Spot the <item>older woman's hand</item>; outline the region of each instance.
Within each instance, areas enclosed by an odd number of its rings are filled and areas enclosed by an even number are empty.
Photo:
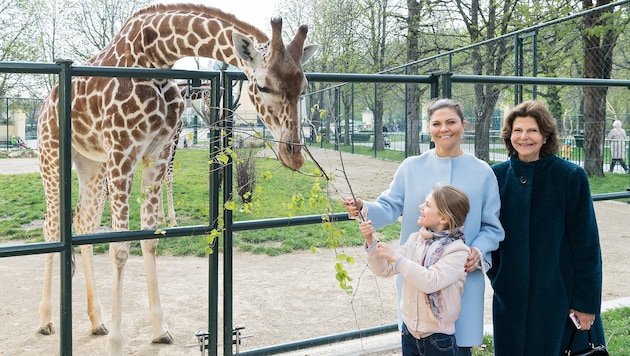
[[[590,330],[591,326],[593,325],[595,320],[595,316],[594,314],[590,314],[577,311],[573,309],[570,309],[570,313],[573,312],[577,317],[580,323],[581,329],[582,330]]]

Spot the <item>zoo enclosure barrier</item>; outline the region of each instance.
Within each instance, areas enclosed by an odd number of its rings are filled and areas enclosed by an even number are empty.
[[[232,190],[223,190],[223,201],[219,203],[220,196],[218,171],[220,167],[212,158],[219,143],[228,145],[232,136],[232,120],[219,120],[220,88],[231,87],[233,81],[245,80],[244,74],[239,72],[211,72],[134,69],[72,66],[70,62],[63,61],[56,64],[32,63],[0,63],[0,72],[29,73],[49,73],[59,75],[60,93],[60,155],[61,175],[60,184],[61,206],[61,241],[0,247],[0,257],[50,253],[59,253],[61,257],[60,281],[61,291],[60,349],[62,354],[71,356],[72,348],[71,258],[73,246],[88,244],[160,238],[174,238],[183,236],[206,235],[217,226],[217,218],[222,215],[225,221],[224,240],[224,271],[223,285],[225,293],[223,307],[224,322],[222,330],[224,337],[222,344],[225,355],[232,355],[234,327],[232,317],[233,308],[232,271],[233,264],[232,235],[235,231],[282,227],[321,223],[322,215],[234,222],[231,210],[220,211],[220,206],[232,199]],[[109,76],[176,78],[204,78],[212,82],[211,107],[209,155],[213,163],[211,167],[209,213],[208,225],[191,226],[161,229],[165,234],[156,235],[154,231],[133,231],[72,236],[72,224],[71,179],[67,179],[71,174],[70,140],[71,124],[69,119],[71,111],[70,84],[72,76]],[[439,95],[444,88],[459,94],[453,87],[453,83],[519,83],[525,85],[543,85],[552,83],[562,85],[587,85],[630,86],[630,81],[549,78],[495,77],[452,75],[415,76],[407,75],[370,75],[307,73],[307,78],[314,82],[365,83],[400,83],[426,85],[431,98]],[[274,354],[397,330],[396,323],[392,324],[314,339],[279,345],[238,353],[245,355]],[[208,335],[207,346],[202,346],[202,350],[216,356],[218,343],[218,252],[209,256]],[[618,192],[592,196],[594,200],[630,198],[630,192]],[[226,187],[232,187],[232,164],[223,166]],[[346,213],[330,215],[329,220],[340,221],[349,220]],[[223,109],[229,109],[231,90],[223,100]],[[221,138],[221,129],[226,129],[227,135]],[[461,98],[468,98],[465,90]]]

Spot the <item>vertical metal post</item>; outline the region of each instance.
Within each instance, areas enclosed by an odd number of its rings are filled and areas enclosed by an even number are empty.
[[[514,36],[514,76],[521,76],[522,74],[520,68],[522,61],[520,54],[521,54],[521,49],[522,43],[517,33]],[[518,84],[514,84],[514,105],[522,101],[522,93],[521,95],[522,86]]]
[[[532,68],[533,74],[532,72],[533,77],[537,77],[537,31],[536,29],[532,35],[533,40],[532,47],[532,57],[533,55],[532,62]],[[533,99],[537,99],[537,85],[534,84],[532,88],[533,93]]]
[[[377,155],[377,146],[376,144],[377,140],[376,133],[377,135],[376,114],[376,110],[377,90],[377,83],[374,83],[373,96],[373,103],[375,104],[373,108],[373,130],[374,134],[373,151],[373,155],[376,159]],[[382,117],[381,120],[382,122]]]
[[[418,85],[416,84],[411,84],[407,83],[409,84],[405,84],[404,116],[405,120],[405,127],[407,127],[412,118],[409,115],[409,109],[408,105],[409,97],[409,85]],[[403,149],[404,157],[408,157],[408,143],[407,138],[408,140],[407,130],[405,130],[404,141],[403,139],[404,145]],[[404,72],[405,76],[409,74],[409,66],[405,66]]]
[[[71,85],[72,77],[71,68],[72,60],[58,60],[57,64],[62,66],[58,83],[59,89],[59,103],[58,108],[59,130],[59,152],[60,178],[59,182],[60,206],[60,239],[63,249],[60,255],[61,270],[60,287],[60,354],[65,355],[72,355],[72,237],[72,209],[71,194],[72,183],[71,136]]]
[[[219,211],[218,207],[220,182],[219,169],[219,164],[215,158],[218,153],[221,128],[219,124],[218,106],[220,101],[221,91],[219,77],[215,76],[211,80],[210,114],[209,149],[210,164],[209,185],[210,194],[209,209],[210,228],[214,229],[218,228]],[[213,252],[209,257],[209,292],[208,329],[209,333],[208,338],[208,355],[216,356],[218,353],[218,300],[219,248],[218,250],[219,242],[216,238],[211,246]]]
[[[442,78],[442,74],[433,73],[432,75],[431,73],[432,78],[430,86],[430,93],[431,99],[437,98],[440,97],[440,78]],[[435,143],[431,140],[429,142],[429,149],[433,149],[435,147]],[[407,158],[408,153],[409,152],[405,152]],[[421,136],[422,138],[422,133]]]
[[[453,74],[452,72],[447,72],[449,73],[444,73],[441,75],[442,79],[442,93],[444,98],[452,98],[452,78],[451,78]]]
[[[232,227],[233,221],[233,217],[232,210],[223,209],[225,227],[224,236],[223,280],[224,284],[223,293],[223,318],[224,322],[223,329],[223,339],[224,355],[229,356],[233,354],[232,349],[233,304],[233,248],[232,243],[233,231]],[[232,78],[228,75],[223,75],[224,79],[222,87],[224,88],[223,99],[223,107],[230,110],[225,110],[223,124],[227,133],[223,140],[224,148],[232,141],[233,131],[232,90]],[[223,200],[225,204],[233,199],[232,189],[233,185],[233,162],[232,158],[229,154],[228,162],[224,167],[223,182]]]
[[[335,131],[335,150],[339,151],[340,147],[339,148],[341,138],[340,131],[340,94],[340,90],[339,86],[335,86],[334,91],[334,103],[333,110],[334,108]]]
[[[354,125],[355,119],[354,104],[355,84],[353,81],[351,84],[351,114],[351,130],[350,134],[351,144],[351,152],[354,153]]]
[[[6,103],[6,108],[5,106],[6,112],[6,139],[7,139],[6,143],[6,147],[7,151],[9,150],[11,145],[9,133],[9,98],[7,97],[5,97]]]
[[[439,74],[433,73],[431,74],[430,89],[430,98],[433,99],[439,97],[440,93],[439,92],[440,87],[439,86]]]

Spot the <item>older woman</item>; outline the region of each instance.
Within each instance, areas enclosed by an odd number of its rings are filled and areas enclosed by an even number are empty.
[[[399,166],[388,189],[379,196],[376,201],[364,203],[361,199],[345,199],[343,202],[351,217],[358,215],[357,208],[362,211],[363,217],[372,221],[373,227],[377,229],[393,223],[402,215],[402,229],[400,235],[400,245],[404,244],[410,234],[416,231],[419,214],[418,207],[437,182],[452,185],[461,189],[468,195],[470,202],[470,211],[463,226],[467,245],[472,247],[466,266],[467,275],[462,300],[462,311],[456,323],[456,338],[459,349],[459,355],[470,355],[472,346],[481,344],[483,336],[484,292],[484,270],[491,265],[491,255],[505,235],[498,218],[500,203],[496,179],[489,165],[470,154],[463,151],[460,144],[464,132],[465,122],[460,104],[450,99],[440,99],[432,102],[427,109],[431,137],[436,147],[421,155],[407,158]],[[396,278],[398,300],[401,298],[402,278]]]
[[[500,135],[508,150],[509,160],[493,166],[498,181],[502,204],[500,218],[507,236],[493,256],[493,267],[488,273],[494,289],[493,308],[495,356],[544,355],[563,355],[576,328],[568,315],[574,312],[583,331],[591,329],[595,344],[604,344],[603,328],[599,317],[602,287],[602,265],[598,231],[588,180],[585,171],[579,166],[556,156],[559,148],[559,139],[556,123],[543,103],[538,101],[527,101],[517,106],[506,115]],[[588,348],[587,332],[578,332],[574,344],[574,351]]]

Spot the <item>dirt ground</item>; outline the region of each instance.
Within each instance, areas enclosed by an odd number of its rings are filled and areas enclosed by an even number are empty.
[[[355,257],[357,263],[348,267],[356,294],[351,298],[337,286],[334,269],[334,252],[327,250],[298,252],[276,257],[239,252],[234,253],[233,306],[233,325],[244,325],[242,351],[389,324],[396,321],[393,280],[375,277],[368,271],[361,248],[345,248],[343,252]],[[151,345],[151,329],[148,318],[146,288],[141,256],[131,256],[125,269],[123,322],[126,339],[125,351],[126,355],[200,355],[195,332],[208,330],[208,259],[192,257],[158,257],[158,267],[161,295],[166,321],[175,340],[173,345]],[[0,356],[59,354],[59,334],[43,336],[36,333],[39,320],[38,307],[43,277],[44,256],[0,258]],[[630,236],[627,229],[627,219],[630,214],[630,205],[617,202],[596,202],[604,262],[604,301],[611,301],[630,296],[630,280],[628,276],[626,259],[630,252]],[[344,153],[343,158],[346,173],[356,195],[363,198],[373,198],[388,186],[397,164]],[[77,272],[73,280],[73,355],[105,355],[105,338],[90,335],[88,318],[85,314],[86,300],[81,262],[78,258]],[[101,302],[106,320],[110,312],[112,268],[107,255],[96,255],[95,265]],[[316,159],[326,171],[336,176],[335,186],[339,195],[347,196],[349,191],[343,180],[338,153],[319,149],[311,149]],[[19,173],[37,171],[37,159],[0,159],[0,173]],[[354,350],[344,353],[356,355],[366,354],[397,355],[399,350],[393,349],[376,353],[370,350],[367,341],[354,344]],[[55,278],[54,287],[55,320],[58,324],[59,283]],[[487,293],[486,324],[490,323],[490,307],[491,289]],[[219,299],[219,329],[222,328],[223,302]],[[293,355],[317,355],[314,350],[303,350]],[[223,294],[222,280],[220,280],[219,295]],[[221,345],[223,336],[220,332],[218,339]]]

